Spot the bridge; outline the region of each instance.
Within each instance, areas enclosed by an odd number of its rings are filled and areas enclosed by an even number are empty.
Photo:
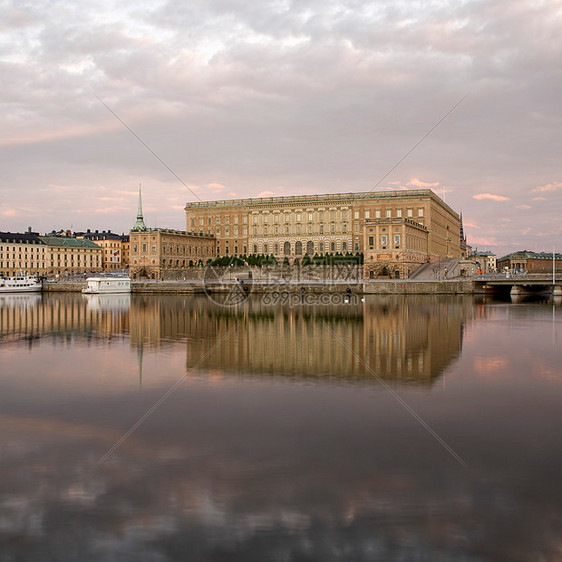
[[[531,273],[521,272],[519,273],[509,272],[495,274],[481,275],[473,278],[476,289],[483,292],[510,292],[511,296],[518,295],[523,295],[542,292],[547,292],[557,296],[562,296],[562,276],[554,277],[552,273]]]

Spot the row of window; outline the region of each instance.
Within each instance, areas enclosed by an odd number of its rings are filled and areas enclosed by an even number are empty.
[[[386,249],[388,245],[388,235],[380,235],[380,246],[382,249]],[[399,248],[400,244],[400,234],[395,234],[393,238],[394,244],[394,248]],[[375,236],[369,236],[368,240],[368,244],[371,250],[374,248],[375,240]]]
[[[33,252],[39,253],[40,252],[44,253],[45,251],[45,246],[38,247],[37,245],[36,247],[24,245],[19,245],[17,246],[6,246],[5,250],[8,252],[10,251],[14,252],[17,250],[21,253],[23,248],[23,251],[28,252],[28,251]],[[0,245],[0,252],[4,251],[4,247]]]
[[[27,269],[32,268],[41,268],[45,267],[43,263],[42,263],[36,262],[38,263],[31,262],[27,263],[17,262],[15,261],[11,262],[11,266],[9,261],[6,261],[6,263],[5,267],[12,268],[23,268]],[[0,260],[0,268],[4,266],[4,262]]]
[[[301,256],[307,253],[311,258],[317,253],[322,254],[326,252],[340,252],[345,253],[351,250],[351,245],[344,241],[340,244],[339,242],[322,242],[316,243],[312,241],[308,241],[305,246],[300,240],[293,244],[288,241],[281,245],[277,243],[273,244],[263,243],[265,244],[254,244],[251,251],[255,254],[270,254],[279,255],[280,247],[284,256]],[[355,253],[360,251],[360,245],[357,241],[354,248]],[[224,255],[230,255],[230,246],[226,245]],[[239,246],[235,244],[233,254],[238,255]],[[217,249],[217,255],[222,255],[220,245]],[[242,254],[247,254],[247,247],[243,246]]]
[[[162,249],[162,254],[171,253],[186,255],[191,255],[192,253],[196,255],[212,255],[213,248],[209,246],[203,247],[196,246],[172,245],[168,246],[164,243]],[[157,254],[157,244],[151,244],[151,254]],[[147,254],[147,243],[142,243],[142,253]],[[133,245],[133,254],[138,253],[139,246],[135,243]]]
[[[345,221],[350,220],[351,210],[344,210],[340,211],[332,210],[331,211],[301,212],[270,212],[266,211],[260,214],[253,214],[251,220],[252,224],[256,225],[261,223],[266,224],[270,222],[276,223],[285,222],[290,222],[294,214],[295,222],[313,222],[315,213],[319,222],[326,220],[334,221],[339,220]],[[392,208],[382,209],[378,209],[365,209],[363,218],[367,219],[372,218],[392,218]],[[394,209],[396,218],[406,217],[413,218],[415,209],[411,207],[404,209],[400,208]],[[191,218],[191,226],[195,227],[197,221],[199,226],[212,225],[213,220],[211,216],[207,217]],[[231,217],[228,215],[222,217],[218,215],[214,217],[216,225],[231,223]],[[424,207],[417,207],[417,218],[424,216]],[[361,211],[356,209],[353,213],[353,219],[361,219]],[[234,225],[239,223],[239,217],[235,215],[232,221]],[[247,217],[245,214],[242,218],[242,223],[247,225]],[[371,217],[371,211],[373,211],[373,217]]]

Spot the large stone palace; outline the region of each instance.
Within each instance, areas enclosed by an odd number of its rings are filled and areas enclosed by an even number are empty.
[[[363,253],[365,276],[373,278],[382,275],[404,278],[422,264],[446,257],[463,258],[461,217],[431,190],[398,190],[394,191],[273,197],[194,202],[185,204],[187,231],[216,237],[216,255],[273,254],[278,261],[287,258],[291,263],[307,254]]]

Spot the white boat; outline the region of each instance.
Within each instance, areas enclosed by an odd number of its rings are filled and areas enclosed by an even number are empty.
[[[81,291],[86,294],[98,294],[121,293],[131,293],[131,281],[129,277],[91,277],[87,279],[87,287]]]
[[[42,290],[42,282],[36,277],[31,277],[23,273],[9,277],[0,277],[0,293],[16,293],[39,292]]]

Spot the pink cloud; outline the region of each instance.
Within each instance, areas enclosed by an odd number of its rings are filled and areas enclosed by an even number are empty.
[[[482,247],[502,245],[496,238],[492,237],[478,237],[470,236],[469,242],[473,247],[475,246]]]
[[[129,209],[128,208],[120,207],[115,207],[111,206],[113,207],[100,208],[93,211],[94,213],[99,214],[106,214],[110,215],[125,212]]]
[[[535,201],[545,201],[546,199],[547,198],[540,196],[536,196],[538,197],[533,197],[532,200]]]
[[[68,127],[64,129],[56,129],[25,135],[4,138],[0,140],[0,146],[8,146],[32,144],[39,143],[68,138],[89,136],[120,129],[123,125],[113,120],[107,120],[97,125],[91,125]]]
[[[486,193],[483,193],[479,194],[473,195],[473,198],[477,200],[486,200],[501,201],[501,202],[509,200],[511,198],[503,196],[494,194]]]
[[[18,210],[17,212],[15,209],[7,209],[4,211],[2,211],[2,215],[10,217],[19,215],[18,214]]]
[[[535,187],[532,191],[532,192],[539,193],[550,191],[555,191],[561,188],[562,188],[562,182],[554,182],[543,185]]]
[[[259,193],[258,193],[257,197],[266,197],[273,196],[276,194],[272,191],[270,191],[266,190]]]
[[[516,208],[525,210],[533,208],[532,207],[532,206],[524,204],[520,204],[522,205],[517,205]]]
[[[431,182],[433,183],[424,182],[418,178],[413,176],[407,184],[409,186],[419,187],[422,188],[435,187],[439,185],[439,182]]]
[[[68,191],[74,189],[70,186],[61,185],[53,184],[49,184],[47,189],[59,192]]]
[[[223,190],[227,188],[223,185],[219,183],[210,183],[206,185],[208,188],[213,190],[216,192],[222,191]]]

